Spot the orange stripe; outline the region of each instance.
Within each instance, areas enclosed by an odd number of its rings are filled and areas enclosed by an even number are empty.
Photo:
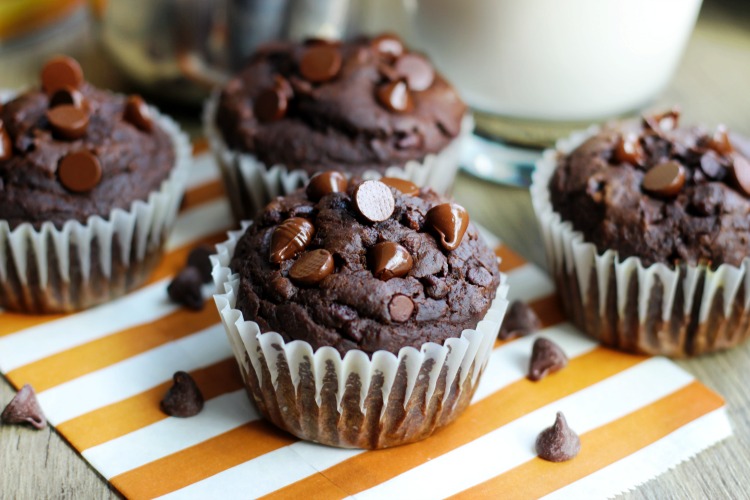
[[[57,426],[58,431],[62,433],[78,451],[83,451],[152,424],[167,417],[159,408],[159,403],[173,382],[167,381],[149,390],[113,404],[101,408],[63,423]],[[206,400],[243,388],[243,384],[234,358],[230,358],[206,367],[190,372]]]
[[[65,317],[65,314],[35,315],[31,315],[8,312],[2,312],[0,315],[0,337],[8,335],[24,329],[36,326]]]
[[[659,400],[628,415],[589,432],[581,436],[581,451],[575,459],[562,463],[552,463],[536,458],[486,482],[464,491],[452,498],[489,498],[497,496],[500,491],[505,499],[539,498],[595,472],[659,440],[690,422],[721,407],[724,403],[722,399],[697,381]],[[575,422],[570,424],[575,429]]]
[[[205,152],[208,151],[209,147],[208,140],[204,137],[200,137],[192,140],[193,152],[193,156],[196,156]]]
[[[500,245],[495,250],[496,255],[501,258],[500,269],[501,271],[506,273],[523,265],[526,264],[526,260],[511,250],[508,246]]]
[[[7,378],[17,385],[30,384],[39,392],[49,389],[63,383],[112,365],[121,361],[197,332],[217,323],[216,311],[209,298],[202,311],[196,312],[182,308],[151,323],[138,325],[55,354],[25,365],[6,374]]]
[[[194,446],[114,477],[110,481],[126,498],[154,498],[179,489],[274,450],[293,443],[297,440],[290,435],[281,431],[263,420],[250,423]],[[262,481],[263,477],[247,478],[253,481]]]
[[[375,486],[431,459],[455,449],[534,410],[616,374],[643,361],[645,357],[628,355],[598,347],[593,351],[572,360],[567,368],[541,382],[535,383],[523,379],[511,384],[469,407],[456,423],[443,429],[436,435],[423,441],[409,445],[361,454],[321,472],[326,477],[332,482],[327,491],[333,498],[337,495],[340,488],[352,495]],[[325,487],[319,480],[305,478],[268,496],[272,498],[304,498],[305,493],[313,487]]]
[[[215,180],[192,189],[186,193],[182,201],[181,210],[186,210],[205,203],[209,201],[217,199],[225,195],[223,183],[219,180]]]

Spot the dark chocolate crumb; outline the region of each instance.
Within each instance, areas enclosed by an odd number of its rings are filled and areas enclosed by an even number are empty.
[[[569,460],[573,458],[579,453],[581,444],[579,436],[569,427],[565,418],[562,412],[557,412],[555,423],[541,432],[538,436],[536,442],[536,451],[539,457],[545,460],[553,462],[561,462]]]
[[[538,381],[550,374],[554,373],[567,366],[568,358],[559,346],[546,338],[540,337],[534,342],[529,366],[528,378],[533,381]]]
[[[160,404],[162,411],[168,415],[182,418],[194,416],[200,412],[204,405],[204,399],[202,394],[196,383],[189,374],[183,371],[177,371],[173,377],[174,383],[162,400]]]
[[[186,267],[194,267],[199,270],[201,277],[203,283],[208,283],[212,281],[212,267],[209,256],[215,253],[213,249],[210,245],[201,245],[192,249],[187,259]]]
[[[47,424],[46,419],[37,400],[34,390],[29,384],[25,384],[17,393],[5,408],[0,416],[0,420],[4,423],[9,424],[22,424],[27,423],[39,430],[44,429]]]

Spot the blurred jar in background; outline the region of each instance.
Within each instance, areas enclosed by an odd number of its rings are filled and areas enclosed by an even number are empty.
[[[6,46],[10,43],[24,37],[44,34],[45,30],[50,30],[57,24],[65,20],[69,17],[84,4],[86,0],[1,0],[0,5],[0,47]]]

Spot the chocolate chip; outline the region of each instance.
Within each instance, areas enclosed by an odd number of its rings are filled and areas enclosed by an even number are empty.
[[[173,374],[173,384],[162,399],[160,405],[161,410],[168,415],[175,417],[184,418],[195,416],[203,409],[204,403],[204,399],[202,393],[193,379],[189,374],[183,371],[179,371]]]
[[[315,174],[310,180],[306,189],[306,196],[312,201],[317,202],[324,196],[331,193],[340,192],[345,192],[348,185],[347,179],[341,172],[335,171],[328,171]]]
[[[403,54],[405,50],[405,47],[399,37],[394,34],[388,33],[384,33],[378,36],[377,36],[371,40],[371,45],[375,52],[384,57],[390,61],[394,60]]]
[[[415,307],[413,302],[407,295],[398,294],[392,298],[389,304],[389,312],[392,320],[396,322],[402,323],[408,320],[411,316]]]
[[[430,62],[420,55],[416,54],[406,54],[399,58],[394,64],[394,68],[401,77],[405,78],[409,88],[413,91],[421,91],[425,90],[431,86],[434,80],[435,76],[434,70]]]
[[[4,125],[4,123],[0,118],[0,161],[7,160],[11,158],[13,154],[12,143],[10,136]]]
[[[93,189],[99,184],[102,174],[102,169],[99,161],[96,156],[88,151],[83,150],[70,153],[61,159],[58,165],[57,175],[62,185],[69,190],[78,193],[82,193],[87,192]]]
[[[398,178],[390,177],[382,177],[380,180],[383,184],[396,189],[406,196],[419,196],[420,190],[418,186],[412,182],[407,180]]]
[[[312,223],[306,219],[299,217],[292,217],[282,222],[274,231],[271,238],[269,259],[273,263],[278,264],[286,260],[293,258],[296,254],[305,249],[312,239],[315,229]]]
[[[189,254],[186,262],[187,267],[194,267],[200,272],[201,278],[203,283],[208,283],[212,281],[212,267],[209,256],[215,253],[213,248],[208,245],[201,245],[192,249]]]
[[[279,276],[271,281],[271,288],[274,293],[282,300],[289,300],[294,296],[295,292],[295,288],[289,279],[282,276]]]
[[[377,87],[376,94],[378,100],[380,104],[390,111],[399,113],[408,112],[413,109],[413,101],[408,87],[404,80],[399,80],[383,84]]]
[[[750,161],[746,158],[736,153],[732,153],[732,172],[736,187],[746,196],[750,196]]]
[[[281,75],[278,74],[274,76],[274,88],[279,89],[287,99],[287,101],[291,100],[294,96],[294,91],[292,86],[289,81]]]
[[[143,99],[137,95],[130,95],[127,99],[123,114],[123,119],[137,128],[145,132],[151,132],[153,128],[153,121],[148,107]]]
[[[620,136],[614,150],[614,158],[619,163],[628,163],[634,165],[643,165],[645,161],[645,153],[639,139],[638,135],[633,133],[629,133],[626,135]]]
[[[735,150],[729,139],[727,128],[720,124],[713,135],[708,141],[707,146],[721,155],[729,155]]]
[[[469,224],[469,216],[467,211],[461,206],[454,203],[447,203],[435,206],[428,211],[425,218],[426,224],[430,226],[440,237],[440,242],[445,249],[451,251],[456,249],[460,244]]]
[[[61,105],[71,105],[77,108],[83,109],[85,106],[85,100],[82,93],[75,88],[66,86],[57,90],[50,95],[48,108],[54,108]]]
[[[389,187],[381,182],[374,180],[369,180],[363,182],[357,186],[353,194],[354,204],[361,215],[370,222],[380,222],[388,219],[392,215],[395,208],[395,199]]]
[[[498,336],[499,340],[506,340],[527,335],[540,329],[542,325],[540,320],[534,311],[529,305],[522,301],[516,300],[510,306],[503,320]]]
[[[44,66],[41,72],[41,80],[44,91],[49,95],[57,90],[65,87],[69,87],[77,89],[81,87],[84,81],[83,72],[79,64],[76,60],[66,56],[58,56],[49,60]]]
[[[46,115],[54,133],[61,138],[71,140],[79,139],[85,135],[89,122],[89,115],[87,111],[81,108],[66,104],[48,110]]]
[[[659,114],[648,115],[643,117],[643,124],[645,128],[659,134],[663,132],[674,130],[678,126],[680,113],[678,108],[673,108],[672,110]]]
[[[681,191],[686,179],[685,169],[681,164],[675,161],[668,161],[656,165],[647,171],[643,179],[642,188],[651,194],[663,197],[674,197]]]
[[[334,262],[332,254],[324,249],[318,249],[302,254],[299,258],[289,270],[289,277],[296,285],[308,286],[316,284],[332,273],[334,269]]]
[[[27,423],[39,430],[45,428],[47,424],[46,419],[40,407],[33,388],[28,383],[19,390],[0,415],[0,420],[6,424],[20,424]]]
[[[550,374],[552,374],[567,366],[568,358],[559,346],[546,338],[540,337],[535,340],[532,350],[529,367],[528,378],[533,381],[538,381]]]
[[[201,273],[196,267],[188,266],[183,269],[172,281],[167,288],[167,293],[171,300],[188,308],[195,311],[203,310],[204,302],[201,291],[201,286],[203,282]]]
[[[282,89],[276,88],[270,88],[262,91],[256,98],[254,102],[253,111],[258,120],[262,122],[271,122],[279,120],[285,116],[288,106],[288,100]]]
[[[562,412],[557,412],[556,419],[554,425],[543,430],[538,436],[536,442],[536,451],[539,457],[545,460],[553,462],[561,462],[569,460],[575,457],[579,453],[581,444],[579,436],[569,427],[565,418]]]
[[[413,260],[409,252],[402,246],[394,242],[386,241],[375,245],[369,250],[370,263],[374,276],[383,281],[387,281],[393,278],[405,276],[411,269],[413,265]]]
[[[700,156],[700,160],[699,163],[701,171],[709,178],[717,180],[721,180],[725,178],[727,170],[722,164],[722,160],[717,152],[713,150],[709,150]]]
[[[306,49],[299,63],[299,70],[301,75],[310,82],[317,83],[324,82],[334,78],[340,70],[342,62],[342,58],[339,49],[334,45],[325,43],[323,44],[315,44]]]

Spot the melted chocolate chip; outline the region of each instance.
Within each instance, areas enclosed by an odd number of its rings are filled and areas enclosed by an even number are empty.
[[[379,103],[391,112],[401,113],[413,111],[413,101],[408,87],[404,80],[399,80],[380,85],[375,92]]]
[[[306,190],[307,197],[312,201],[317,202],[324,196],[331,193],[340,192],[345,192],[348,185],[347,179],[341,172],[335,171],[328,171],[315,174],[310,180]]]
[[[384,33],[372,39],[371,44],[372,48],[380,55],[390,61],[394,60],[400,56],[405,52],[405,48],[401,40],[397,35],[389,33]]]
[[[167,293],[171,300],[188,308],[195,311],[203,310],[204,302],[201,291],[201,287],[203,280],[200,272],[196,267],[188,266],[183,269],[172,281],[167,288]]]
[[[102,173],[102,169],[97,157],[88,151],[84,150],[70,153],[61,159],[58,165],[57,173],[59,180],[64,187],[72,192],[81,193],[90,191],[98,185],[101,179]]]
[[[648,115],[643,117],[643,124],[646,129],[658,134],[676,129],[678,125],[680,114],[679,109],[675,108],[661,114]]]
[[[399,75],[406,79],[409,89],[417,92],[425,90],[431,86],[435,77],[435,72],[430,62],[420,55],[416,54],[407,54],[397,59],[393,67]]]
[[[619,163],[629,163],[633,165],[643,165],[645,161],[646,157],[645,153],[640,143],[638,135],[630,132],[628,135],[620,136],[614,150],[614,158]]]
[[[288,100],[282,89],[276,88],[269,88],[261,92],[256,98],[254,102],[253,112],[260,122],[269,122],[276,121],[284,117],[288,108]]]
[[[557,412],[556,419],[554,425],[543,430],[538,436],[536,442],[536,451],[539,457],[545,460],[553,462],[561,462],[569,460],[573,458],[579,453],[581,444],[579,436],[569,427],[565,418],[562,412]]]
[[[77,108],[83,109],[85,106],[85,99],[80,91],[72,87],[67,86],[57,90],[53,93],[51,95],[49,99],[49,108],[53,108],[62,105],[71,105]]]
[[[667,198],[676,196],[681,190],[685,183],[686,177],[685,169],[680,163],[673,161],[668,161],[659,164],[649,169],[643,179],[643,189],[651,194]]]
[[[708,147],[722,155],[729,155],[735,150],[729,139],[727,128],[721,124],[707,143]]]
[[[355,206],[361,215],[370,222],[379,222],[387,220],[392,215],[395,208],[395,199],[389,187],[379,181],[373,180],[368,180],[358,185],[353,194],[353,199]]]
[[[274,231],[271,238],[270,251],[270,262],[277,264],[292,258],[298,253],[305,249],[312,239],[315,229],[312,223],[306,219],[299,217],[293,217],[282,222]]]
[[[383,184],[396,189],[404,195],[409,196],[419,196],[420,190],[418,186],[412,182],[407,180],[398,178],[390,177],[382,177],[380,180]]]
[[[84,82],[83,72],[79,64],[76,60],[66,56],[58,56],[49,60],[44,66],[41,72],[42,87],[47,94],[51,94],[57,90],[65,87],[80,88]]]
[[[310,286],[316,284],[332,273],[334,269],[334,262],[332,254],[324,249],[317,249],[302,254],[299,258],[289,270],[289,277],[295,284],[303,286]]]
[[[22,424],[27,423],[39,430],[45,428],[47,424],[46,419],[42,411],[32,387],[28,383],[19,390],[0,415],[0,420],[6,424]]]
[[[522,301],[516,300],[510,306],[503,320],[498,336],[499,340],[508,340],[513,338],[520,337],[533,333],[541,328],[542,324],[539,318],[531,307],[526,303]]]
[[[389,313],[393,321],[401,323],[406,322],[411,317],[415,307],[413,302],[407,295],[398,294],[392,298],[389,304]]]
[[[319,83],[333,79],[339,73],[342,63],[342,57],[339,48],[334,45],[326,43],[311,45],[303,54],[299,63],[299,70],[301,75],[310,82]]]
[[[533,381],[539,381],[548,375],[556,372],[567,366],[568,358],[559,346],[546,338],[540,337],[535,340],[532,350],[527,378]]]
[[[387,281],[393,278],[402,277],[406,275],[411,269],[413,265],[413,259],[407,250],[402,246],[394,242],[386,241],[377,244],[372,247],[369,252],[371,266],[374,276],[383,281]]]
[[[202,393],[193,379],[189,374],[183,371],[179,371],[173,374],[173,384],[165,395],[160,404],[162,411],[168,415],[175,417],[184,418],[195,416],[203,409],[204,403],[204,399]]]
[[[194,267],[200,272],[201,278],[203,283],[208,283],[212,281],[212,267],[209,256],[215,253],[213,248],[208,245],[201,245],[193,248],[190,252],[187,259],[186,267]]]
[[[13,154],[12,143],[10,136],[6,129],[2,120],[0,120],[0,161],[7,160],[11,158]]]
[[[469,216],[467,211],[460,205],[453,203],[445,203],[434,207],[429,210],[426,215],[426,222],[440,237],[440,241],[443,247],[449,251],[455,250],[460,245],[469,223]]]
[[[84,136],[88,127],[89,121],[89,115],[87,111],[73,105],[66,104],[60,105],[48,110],[46,115],[49,122],[55,135],[61,138],[71,140],[75,140]]]
[[[133,125],[140,130],[147,132],[151,132],[153,129],[153,121],[151,117],[151,114],[144,100],[139,95],[130,95],[127,99],[123,114],[123,120]]]
[[[732,170],[735,186],[746,196],[750,196],[750,160],[736,153],[732,155]]]

